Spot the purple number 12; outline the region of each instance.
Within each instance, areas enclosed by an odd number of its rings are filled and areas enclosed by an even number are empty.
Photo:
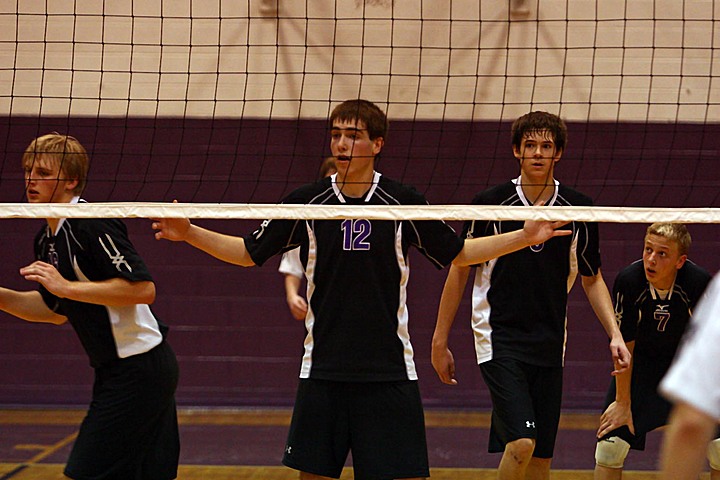
[[[343,238],[343,250],[370,250],[370,244],[367,240],[371,232],[371,224],[369,220],[365,219],[347,219],[342,222]]]

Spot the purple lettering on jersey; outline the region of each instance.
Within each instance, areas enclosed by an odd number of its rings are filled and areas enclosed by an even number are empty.
[[[370,244],[368,240],[371,232],[371,222],[366,219],[347,219],[342,222],[341,227],[343,231],[343,249],[348,251],[353,250],[370,250]]]

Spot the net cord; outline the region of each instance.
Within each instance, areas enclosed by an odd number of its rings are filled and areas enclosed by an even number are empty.
[[[594,206],[590,207],[568,206],[557,207],[547,206],[411,205],[396,206],[342,205],[338,206],[279,204],[246,204],[224,203],[210,204],[186,203],[122,202],[100,202],[81,204],[53,203],[49,204],[5,203],[0,205],[0,219],[19,218],[172,218],[209,219],[311,219],[321,220],[344,219],[399,220],[443,220],[447,221],[482,220],[535,220],[640,223],[666,222],[675,223],[720,223],[720,208],[666,208]]]

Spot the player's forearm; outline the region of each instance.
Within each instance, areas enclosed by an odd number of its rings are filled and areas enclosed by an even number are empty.
[[[20,292],[4,288],[0,288],[0,310],[26,321],[33,322],[57,324],[58,325],[66,322],[67,318],[54,312],[47,307],[38,291],[28,291]]]
[[[631,404],[631,382],[633,365],[633,361],[631,360],[630,364],[626,370],[616,375],[616,402],[623,403],[629,405]],[[626,345],[630,353],[633,354],[635,341],[631,342],[627,342]]]
[[[599,271],[595,276],[591,277],[582,276],[582,283],[584,290],[594,312],[610,339],[622,340],[622,338],[613,307],[612,300],[601,273]]]
[[[294,275],[290,274],[285,274],[284,283],[286,295],[288,299],[297,295],[301,284],[302,280]]]
[[[448,343],[449,334],[453,324],[460,302],[462,298],[469,273],[471,267],[459,267],[452,264],[445,283],[440,301],[434,334],[432,340],[433,347],[440,348],[446,348]]]
[[[156,292],[154,283],[150,281],[131,282],[123,278],[114,278],[109,280],[94,282],[78,281],[68,282],[64,288],[55,294],[64,298],[81,302],[109,306],[124,306],[140,304],[153,304]]]
[[[196,225],[191,225],[185,238],[187,243],[203,251],[220,260],[233,264],[244,266],[251,266],[255,265],[246,248],[243,238],[223,234],[205,229]]]
[[[460,266],[468,266],[485,262],[503,255],[517,251],[530,245],[527,239],[526,233],[522,229],[506,233],[471,239],[466,239],[463,248],[453,261],[453,265]]]

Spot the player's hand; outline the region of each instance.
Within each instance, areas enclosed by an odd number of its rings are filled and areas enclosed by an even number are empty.
[[[553,237],[570,235],[572,232],[569,230],[557,230],[561,227],[570,223],[566,221],[538,221],[526,220],[523,228],[528,244],[533,245],[541,244]]]
[[[443,348],[432,346],[431,360],[432,364],[441,381],[446,384],[451,385],[457,385],[457,381],[455,378],[455,364],[453,355],[449,348]]]
[[[191,226],[191,222],[186,218],[164,218],[162,219],[154,219],[152,223],[152,229],[156,230],[155,237],[157,239],[165,239],[173,241],[182,241],[186,240],[188,232]]]
[[[152,229],[156,230],[155,237],[157,239],[165,239],[173,241],[185,241],[191,226],[191,222],[186,218],[165,218],[161,219],[152,219]],[[178,203],[177,200],[173,200],[173,203]]]
[[[562,226],[567,225],[570,221],[541,221],[525,220],[523,228],[523,232],[525,233],[526,239],[529,245],[539,245],[553,237],[570,235],[572,232],[569,230],[557,230]],[[544,206],[544,201],[538,203],[538,206]]]
[[[40,283],[51,293],[61,298],[66,297],[66,291],[71,281],[66,280],[53,265],[40,261],[36,261],[31,264],[20,269],[20,273],[26,280],[33,281]]]
[[[629,368],[631,360],[631,354],[622,338],[617,339],[619,340],[611,339],[610,346],[613,361],[614,369],[611,375],[616,376],[624,372]]]
[[[286,300],[291,313],[296,320],[304,320],[306,317],[308,309],[308,306],[305,300],[302,296],[295,294],[297,295],[288,295]]]
[[[599,428],[597,432],[597,438],[601,438],[614,430],[623,426],[626,425],[634,436],[635,432],[630,404],[626,402],[619,402],[615,401],[609,405],[603,414],[601,415]]]

